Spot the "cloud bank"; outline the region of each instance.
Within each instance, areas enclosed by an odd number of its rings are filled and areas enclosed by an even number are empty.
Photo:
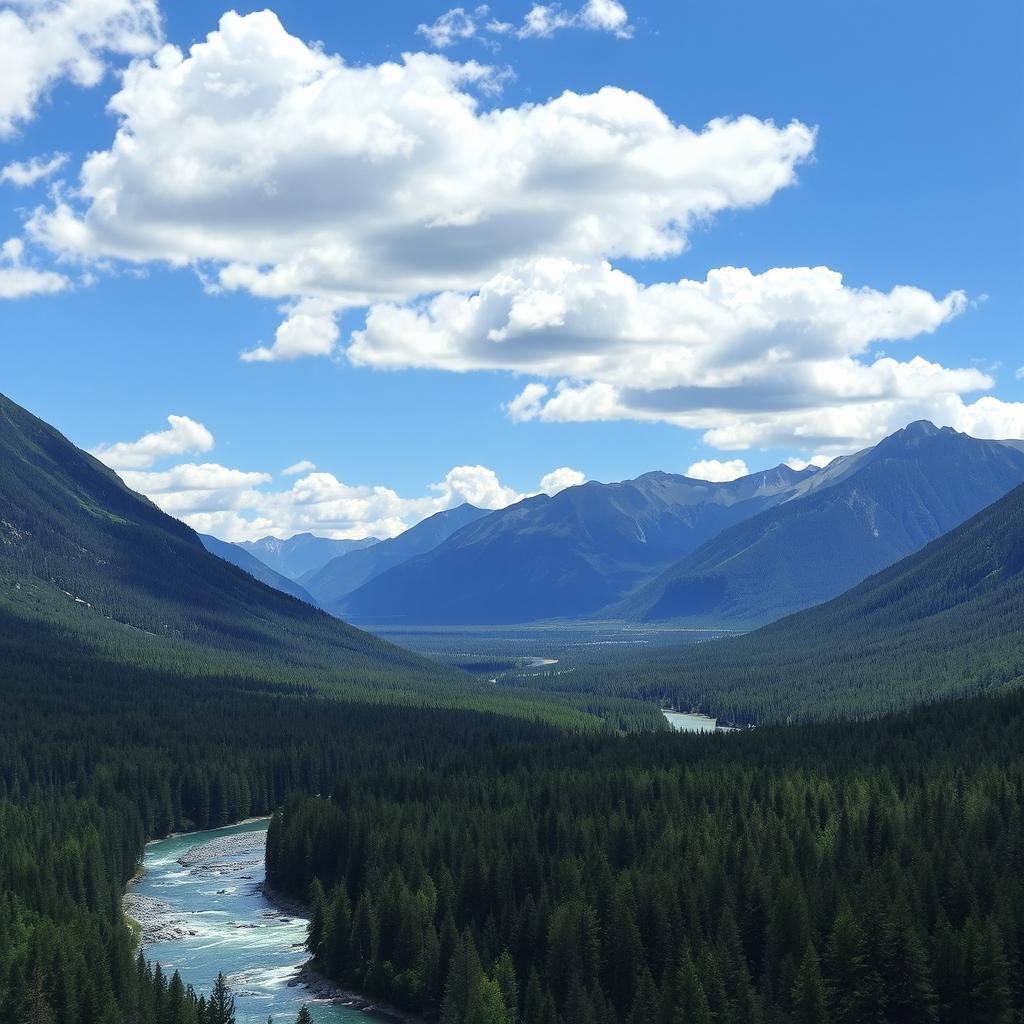
[[[242,16],[228,12],[215,32],[185,54],[167,45],[150,61],[134,62],[109,105],[121,122],[111,148],[92,154],[82,166],[79,194],[37,211],[29,223],[33,236],[62,256],[84,260],[109,258],[200,267],[216,288],[247,290],[257,296],[293,302],[298,316],[316,303],[308,333],[293,322],[259,360],[322,352],[331,344],[321,323],[331,310],[410,299],[437,291],[473,289],[512,262],[552,253],[583,261],[609,257],[658,258],[681,252],[693,225],[720,211],[759,205],[795,181],[797,167],[813,151],[814,131],[798,122],[780,126],[751,117],[716,120],[696,131],[674,123],[648,97],[613,87],[514,107],[483,109],[475,92],[494,77],[493,70],[475,62],[457,63],[437,54],[406,53],[400,63],[355,66],[289,35],[271,11]]]
[[[503,508],[528,496],[502,483],[493,469],[480,465],[453,466],[441,481],[429,485],[425,494],[407,497],[384,485],[349,485],[328,472],[318,471],[307,459],[283,470],[282,475],[297,477],[288,489],[268,489],[274,478],[270,472],[241,470],[212,462],[184,462],[157,469],[153,466],[172,457],[211,452],[215,441],[206,426],[185,416],[168,416],[170,429],[145,435],[137,440],[96,446],[90,452],[119,473],[128,486],[146,495],[165,511],[200,531],[232,541],[256,539],[270,534],[282,538],[306,531],[339,538],[386,537],[396,535],[428,516],[465,502],[487,509]],[[567,466],[545,473],[535,492],[552,494],[585,481],[584,474]]]
[[[901,358],[897,344],[927,336],[965,311],[968,298],[958,289],[941,296],[907,284],[884,291],[849,284],[831,267],[712,268],[703,279],[645,283],[613,265],[616,260],[652,261],[682,253],[695,227],[723,212],[759,206],[796,183],[798,169],[814,155],[815,129],[796,121],[782,125],[748,116],[717,119],[695,129],[676,123],[647,96],[613,87],[514,106],[488,105],[482,96],[500,84],[500,72],[475,61],[457,62],[437,53],[407,53],[397,62],[357,65],[288,34],[272,11],[224,15],[215,31],[185,52],[169,45],[131,65],[109,106],[120,122],[112,145],[87,157],[77,187],[34,211],[26,230],[61,259],[101,268],[113,260],[193,268],[210,291],[240,290],[278,304],[284,316],[273,337],[239,353],[250,364],[345,355],[354,365],[390,371],[422,367],[460,373],[497,370],[528,377],[505,404],[512,419],[557,422],[631,419],[698,430],[707,444],[725,451],[784,446],[807,456],[849,451],[921,416],[984,436],[1024,436],[1024,405],[984,395],[996,381],[978,367],[947,367],[911,352]],[[626,33],[629,14],[614,0],[592,0],[576,10],[535,3],[520,27],[486,21],[487,32],[541,35],[567,26]],[[455,7],[422,33],[442,46],[480,30],[488,11]],[[0,280],[0,296],[64,287],[67,281],[19,266],[20,250]],[[367,309],[363,327],[342,338],[337,315],[348,308]],[[144,12],[145,4],[103,0],[103,9]]]

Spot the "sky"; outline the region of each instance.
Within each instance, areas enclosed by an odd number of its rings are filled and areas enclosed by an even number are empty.
[[[605,0],[475,6],[282,0],[272,8],[178,0],[0,0],[0,390],[112,466],[128,483],[198,529],[232,540],[307,531],[338,537],[387,536],[462,500],[490,508],[588,480],[622,480],[656,469],[720,481],[787,461],[796,467],[859,449],[920,417],[983,437],[1024,437],[1024,9],[1017,2],[740,2],[728,5]]]

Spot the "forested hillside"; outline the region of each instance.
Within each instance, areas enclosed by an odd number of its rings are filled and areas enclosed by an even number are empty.
[[[10,1024],[204,1024],[181,985],[136,963],[135,936],[121,914],[121,895],[140,858],[144,841],[175,830],[213,827],[275,810],[293,792],[323,792],[339,776],[366,770],[378,775],[435,756],[439,735],[469,751],[555,736],[555,728],[514,718],[424,707],[379,706],[389,697],[367,684],[366,702],[333,700],[251,677],[194,678],[183,672],[162,672],[99,658],[93,649],[42,623],[19,620],[0,608],[0,943],[0,1022]]]
[[[833,601],[737,638],[658,650],[586,667],[572,677],[549,677],[540,684],[552,688],[595,690],[667,702],[681,708],[699,707],[737,722],[869,715],[961,694],[1024,684],[1024,487],[1019,487],[958,528]]]
[[[1004,697],[948,704],[876,723],[756,729],[739,736],[556,740],[471,752],[441,743],[436,759],[377,773],[339,774],[328,799],[295,798],[271,822],[267,860],[271,882],[314,905],[309,945],[320,971],[413,1009],[436,1008],[442,1024],[678,1024],[921,1022],[925,1024],[1011,1024],[1024,1008],[1024,693]]]
[[[451,677],[430,663],[345,624],[264,584],[205,550],[197,534],[125,486],[115,474],[37,418],[0,395],[0,603],[22,619],[46,621],[92,642],[107,656],[171,666],[197,659],[238,669],[237,658],[248,659],[259,673],[277,667],[286,676],[316,673],[322,684],[345,684],[361,678],[395,682],[405,674],[424,687]]]

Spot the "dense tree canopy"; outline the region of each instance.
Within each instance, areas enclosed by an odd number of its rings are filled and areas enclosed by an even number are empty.
[[[309,945],[321,970],[344,982],[416,1009],[435,1009],[445,1024],[492,1020],[542,1024],[716,1022],[890,1021],[1004,1024],[1019,1019],[1024,999],[1024,694],[948,704],[877,722],[763,729],[725,737],[561,738],[469,752],[441,742],[430,760],[337,777],[330,798],[295,797],[272,819],[267,858],[271,883],[313,903]]]

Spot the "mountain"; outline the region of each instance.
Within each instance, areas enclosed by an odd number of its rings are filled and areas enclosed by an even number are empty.
[[[402,686],[407,676],[429,686],[453,677],[425,660],[356,629],[306,604],[267,586],[235,566],[207,552],[196,533],[126,487],[116,474],[6,397],[0,396],[0,609],[30,629],[58,630],[69,648],[87,646],[99,660],[246,679],[249,685],[284,685],[293,681],[347,687]]]
[[[206,550],[238,567],[265,584],[310,604],[317,603],[310,593],[298,583],[279,574],[239,545],[221,540],[210,535],[198,534],[199,538]]]
[[[431,550],[461,528],[489,514],[489,510],[480,509],[467,502],[458,507],[437,513],[395,537],[333,559],[322,567],[300,577],[302,583],[323,607],[332,610],[340,608],[344,597],[367,581],[411,558]]]
[[[661,472],[651,472],[634,480],[609,484],[590,482],[551,495],[537,495],[471,523],[431,550],[377,576],[338,602],[336,610],[356,620],[376,624],[494,624],[591,615],[722,530],[784,500],[815,472],[780,467],[725,483],[712,483]]]
[[[725,530],[607,612],[610,616],[645,621],[680,620],[694,624],[755,626],[830,599],[952,529],[1024,481],[1024,453],[1009,445],[982,440],[920,420],[890,436],[874,447],[836,461],[803,482],[784,503]]]
[[[1024,488],[1020,486],[944,536],[827,603],[793,615],[738,638],[665,649],[616,667],[607,665],[593,674],[604,690],[661,700],[686,709],[696,706],[740,721],[865,716],[954,696],[1024,684]]]
[[[296,581],[304,575],[317,570],[333,559],[351,552],[363,549],[378,543],[378,538],[367,538],[355,540],[338,540],[316,536],[310,533],[300,533],[284,540],[270,536],[254,541],[239,542],[239,546],[279,574]]]

